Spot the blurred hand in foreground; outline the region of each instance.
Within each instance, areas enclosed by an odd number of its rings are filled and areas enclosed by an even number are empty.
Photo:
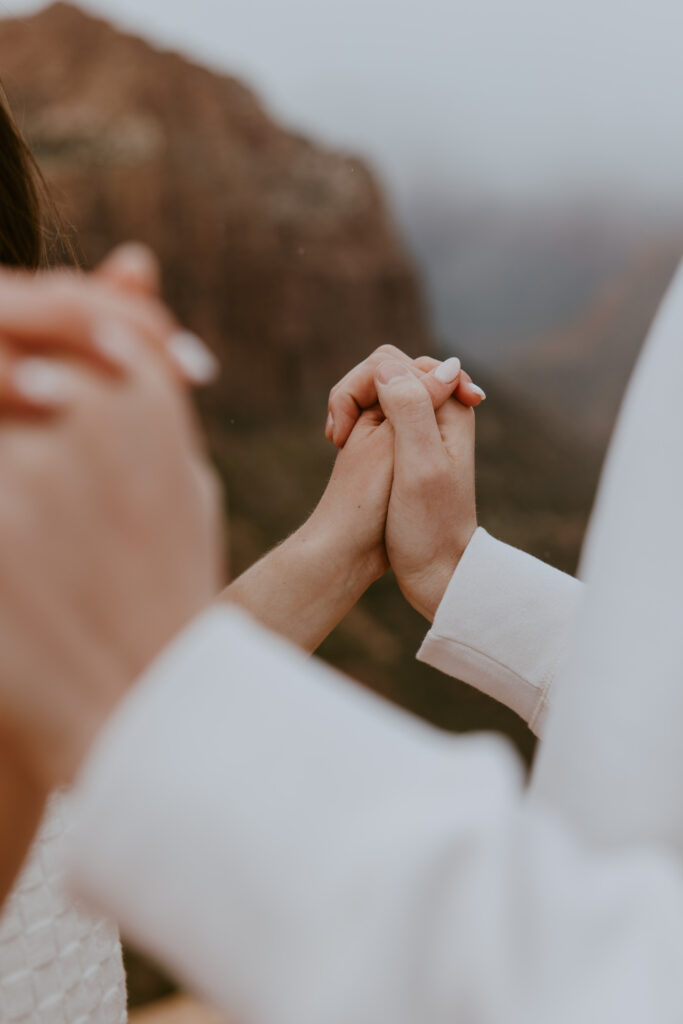
[[[159,270],[154,255],[143,246],[130,244],[115,249],[94,275],[87,275],[71,270],[59,270],[36,275],[20,271],[0,272],[0,339],[4,345],[0,365],[0,410],[17,414],[55,413],[62,403],[57,385],[51,388],[50,358],[68,355],[78,359],[111,379],[123,379],[135,363],[136,350],[142,342],[154,350],[180,382],[191,385],[206,385],[217,375],[218,365],[214,356],[194,334],[181,328],[159,298]]]
[[[26,393],[45,400],[62,414],[47,419],[6,418],[0,424],[0,474],[4,483],[0,500],[0,729],[3,749],[11,751],[16,767],[46,788],[70,780],[102,723],[127,687],[172,637],[216,595],[220,583],[222,526],[217,486],[207,463],[188,402],[163,348],[176,329],[169,315],[143,300],[127,300],[114,289],[82,275],[46,274],[31,278],[5,273],[0,276],[0,336],[11,342],[4,350],[4,380],[23,381]],[[70,359],[15,360],[15,347],[23,339],[58,338],[62,351],[72,344]],[[86,366],[92,337],[107,339],[103,351],[125,356],[125,373],[108,376]]]

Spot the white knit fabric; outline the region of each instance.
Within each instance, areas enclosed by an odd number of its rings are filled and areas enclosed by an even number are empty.
[[[126,1020],[126,991],[120,944],[116,928],[108,922],[78,910],[62,889],[61,878],[62,849],[66,823],[63,798],[54,797],[26,865],[0,917],[0,1021],[5,1024],[123,1024]]]

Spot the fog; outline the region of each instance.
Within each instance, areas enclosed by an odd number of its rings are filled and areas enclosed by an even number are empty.
[[[409,3],[390,0],[167,0],[91,0],[83,5],[155,41],[242,76],[257,88],[271,110],[285,121],[336,146],[362,151],[372,159],[399,200],[427,188],[513,198],[602,197],[614,192],[666,207],[683,195],[683,133],[679,130],[683,79],[679,40],[683,37],[683,4],[678,0],[576,0],[562,4],[548,0],[468,0],[424,0]],[[22,0],[1,0],[0,12],[9,15],[42,6]]]

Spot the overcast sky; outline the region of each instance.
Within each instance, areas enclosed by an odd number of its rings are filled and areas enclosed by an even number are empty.
[[[524,196],[562,191],[589,193],[617,189],[656,201],[683,200],[683,0],[323,0],[89,0],[83,5],[156,41],[242,76],[258,89],[270,108],[288,122],[329,142],[367,152],[400,196],[420,187],[491,191]],[[42,6],[28,0],[0,0],[0,13],[11,14]]]

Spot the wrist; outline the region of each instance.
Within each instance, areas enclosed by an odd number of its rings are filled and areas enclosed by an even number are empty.
[[[317,566],[320,572],[331,580],[336,589],[346,591],[357,600],[388,569],[388,562],[383,542],[368,544],[351,536],[348,530],[338,528],[316,510],[296,533],[293,537],[299,545],[304,557]]]
[[[0,789],[4,795],[10,793],[19,794],[27,806],[42,805],[47,798],[52,787],[45,779],[45,775],[32,750],[24,748],[19,742],[15,743],[5,730],[0,735]]]
[[[475,523],[464,542],[442,556],[434,559],[427,565],[416,572],[397,578],[402,592],[412,607],[432,623],[440,604],[477,527]]]
[[[450,562],[431,566],[424,572],[409,579],[399,580],[401,590],[407,600],[415,610],[431,623],[434,619],[451,579],[457,568],[457,563]]]
[[[3,832],[3,842],[0,847],[0,905],[10,889],[23,862],[42,816],[48,795],[47,789],[40,783],[35,775],[5,742],[6,738],[4,733],[0,745],[0,826]]]
[[[225,600],[238,604],[269,629],[280,634],[307,651],[314,651],[351,609],[371,583],[381,575],[387,565],[384,551],[365,550],[354,547],[334,530],[326,518],[315,513],[297,531],[233,582],[223,595]]]

